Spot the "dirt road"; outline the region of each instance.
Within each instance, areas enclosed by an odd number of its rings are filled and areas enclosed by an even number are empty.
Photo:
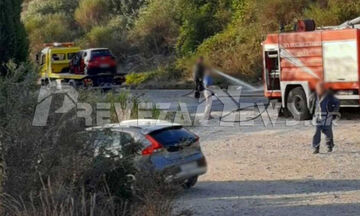
[[[332,216],[347,215],[356,216],[360,215],[360,122],[343,120],[335,129],[335,138],[336,148],[334,153],[326,153],[326,148],[323,144],[320,155],[313,155],[310,146],[312,135],[314,129],[310,126],[299,125],[295,126],[264,127],[254,126],[250,128],[244,127],[199,127],[194,129],[201,137],[202,148],[207,158],[209,167],[208,173],[200,178],[200,181],[196,187],[183,193],[178,201],[178,210],[188,209],[195,215],[239,215],[262,216],[298,216]]]

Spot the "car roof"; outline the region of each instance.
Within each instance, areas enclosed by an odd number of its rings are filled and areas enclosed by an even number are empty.
[[[47,47],[45,48],[41,51],[41,52],[45,54],[46,53],[50,51],[53,53],[59,52],[63,52],[70,53],[78,52],[82,49],[79,47]]]
[[[103,126],[96,127],[89,129],[91,130],[95,129],[96,130],[107,129],[118,130],[131,129],[136,130],[145,135],[151,133],[155,131],[161,130],[169,128],[180,127],[182,127],[182,125],[175,123],[170,122],[161,120],[149,119],[138,119],[134,120],[131,120],[123,121],[119,123],[115,124],[107,124]]]
[[[89,51],[92,52],[90,51],[104,50],[110,50],[107,48],[90,48],[92,49],[87,49],[82,51]]]

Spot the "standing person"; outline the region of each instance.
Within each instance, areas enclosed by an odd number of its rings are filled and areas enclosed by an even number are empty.
[[[204,96],[206,101],[206,105],[204,113],[204,120],[208,120],[212,119],[211,112],[213,100],[212,99],[213,93],[210,89],[210,88],[213,84],[213,80],[211,74],[211,70],[209,69],[208,68],[205,72],[203,84],[204,86]]]
[[[314,154],[318,154],[320,151],[321,133],[325,134],[326,138],[326,144],[328,148],[328,152],[332,152],[334,147],[332,123],[335,115],[338,113],[340,105],[339,100],[335,98],[334,94],[331,92],[326,90],[323,82],[319,82],[316,87],[316,92],[315,111],[314,120],[316,125],[316,129],[315,134],[313,138],[313,142]]]
[[[203,80],[205,69],[204,63],[204,59],[201,55],[201,57],[199,57],[195,65],[193,70],[193,74],[195,85],[195,98],[200,98],[200,92],[204,91]]]

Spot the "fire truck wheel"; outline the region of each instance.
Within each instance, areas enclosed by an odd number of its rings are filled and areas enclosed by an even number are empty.
[[[307,103],[306,95],[302,87],[296,87],[289,92],[287,99],[287,107],[290,112],[294,118],[294,119],[299,120],[307,120],[311,118],[311,116],[308,108]]]

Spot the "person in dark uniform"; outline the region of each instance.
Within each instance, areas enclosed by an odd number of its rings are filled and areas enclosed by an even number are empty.
[[[195,98],[200,98],[200,93],[204,90],[203,81],[204,76],[205,72],[204,59],[201,55],[201,57],[199,57],[193,69],[193,74],[195,85]]]
[[[320,153],[321,132],[326,136],[326,143],[328,150],[328,152],[332,152],[335,145],[334,144],[332,124],[334,119],[339,112],[340,104],[339,100],[334,96],[333,92],[325,89],[323,82],[319,82],[316,87],[316,96],[315,103],[314,122],[316,126],[315,134],[313,138],[313,142],[314,154]]]

